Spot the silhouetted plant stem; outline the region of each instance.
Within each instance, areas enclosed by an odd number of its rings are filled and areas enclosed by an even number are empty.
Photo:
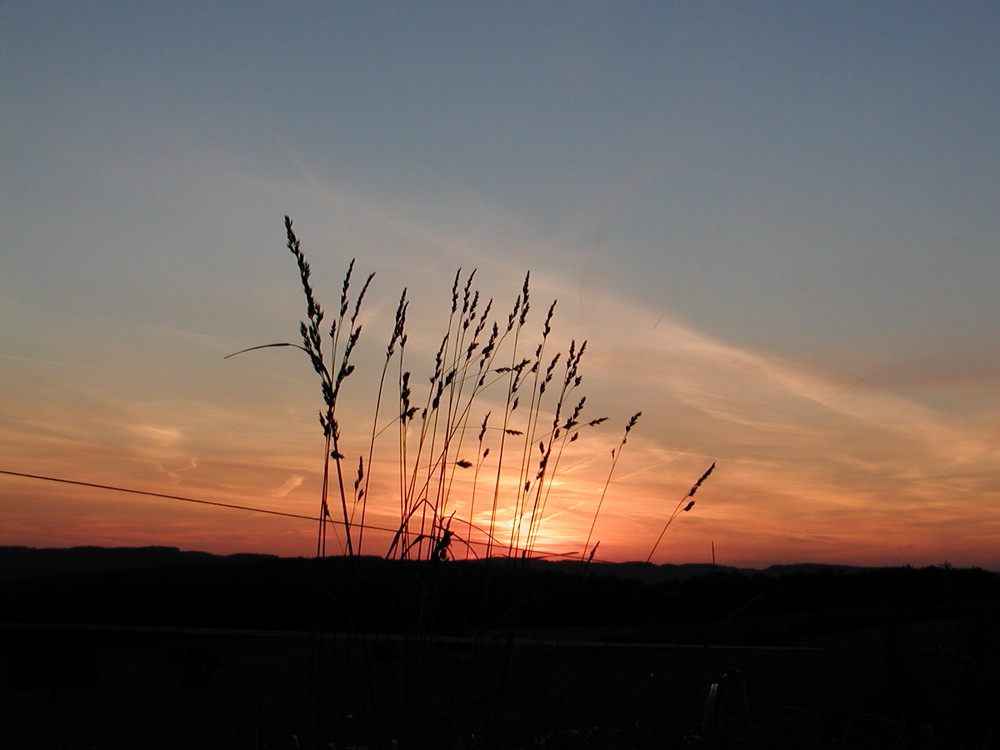
[[[511,364],[508,377],[508,387],[506,393],[499,447],[497,457],[497,468],[495,479],[490,520],[489,534],[490,540],[487,547],[487,558],[492,557],[492,542],[495,532],[496,517],[498,506],[506,443],[513,400],[515,396],[513,387],[515,375],[514,368],[520,331],[524,324],[529,306],[529,288],[530,274],[527,274],[523,283],[522,293],[516,300],[508,319],[505,336],[516,327],[511,355]]]
[[[627,442],[629,435],[642,413],[637,411],[630,419],[625,427],[623,435],[618,447],[612,450],[612,460],[607,477],[604,483],[597,506],[593,515],[587,538],[584,544],[584,552],[590,548],[590,543],[613,475],[623,449]],[[597,544],[589,553],[586,563],[588,566],[596,552]]]
[[[679,501],[664,525],[646,560],[647,564],[650,561],[666,531],[680,512],[688,512],[696,502],[691,499],[702,484],[711,474],[717,465],[713,462],[706,472],[701,476],[691,488]],[[686,500],[689,502],[685,505]]]
[[[405,328],[406,312],[408,305],[407,298],[407,291],[404,287],[399,300],[396,311],[393,331],[386,349],[385,357],[380,377],[368,453],[368,470],[364,478],[364,485],[360,492],[360,500],[362,509],[358,537],[358,553],[362,554],[366,514],[376,439],[378,435],[378,422],[387,374],[391,359],[395,353],[397,344],[401,345],[405,337]]]

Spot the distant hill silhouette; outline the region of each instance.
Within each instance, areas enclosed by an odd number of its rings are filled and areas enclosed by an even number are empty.
[[[67,548],[36,548],[20,546],[0,546],[0,582],[53,574],[146,569],[194,565],[272,561],[283,559],[273,555],[243,553],[223,556],[197,551],[182,551],[178,548],[165,546],[117,547],[82,546]],[[842,572],[859,572],[873,568],[842,565],[812,564],[777,565],[762,569],[741,568],[700,563],[684,564],[655,564],[643,562],[627,562],[619,563],[595,562],[586,566],[587,573],[637,581],[649,584],[715,574],[735,573],[749,575],[758,573],[781,576],[795,573],[831,570]],[[574,560],[528,560],[526,566],[533,570],[577,574],[581,571],[581,562]]]
[[[198,551],[182,551],[174,547],[158,546],[109,548],[94,546],[84,546],[68,548],[35,548],[20,546],[0,546],[0,581],[23,579],[43,575],[151,568],[233,561],[277,559],[277,556],[243,554],[220,556]]]
[[[809,564],[778,566],[759,571],[701,565],[593,564],[588,567],[572,561],[540,561],[400,562],[371,557],[314,559],[248,555],[220,556],[165,547],[41,549],[0,546],[0,622],[211,627],[308,631],[314,624],[318,591],[326,629],[403,632],[418,626],[460,635],[484,628],[597,627],[619,639],[626,628],[636,640],[689,642],[693,638],[739,637],[744,642],[778,639],[800,631],[852,627],[879,622],[947,617],[1000,601],[1000,575],[978,569],[930,568],[860,568]]]
[[[671,564],[656,564],[634,561],[620,563],[592,562],[588,567],[591,573],[639,581],[650,584],[716,574],[737,574],[748,575],[759,574],[780,576],[803,572],[812,572],[828,570],[846,573],[866,571],[873,568],[843,565],[811,564],[774,565],[763,569],[743,568],[705,563]],[[538,560],[531,563],[542,569],[546,568],[570,572],[579,569],[580,563],[576,561],[558,560],[554,561]]]

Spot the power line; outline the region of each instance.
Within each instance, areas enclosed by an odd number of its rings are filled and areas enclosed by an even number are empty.
[[[0,474],[32,479],[94,488],[118,492],[148,496],[239,510],[313,521],[320,520],[312,516],[268,509],[193,498],[182,496],[133,489],[55,477],[2,470],[0,470]],[[337,523],[343,523],[327,518],[328,522]],[[387,531],[393,530],[374,527],[368,527]]]
[[[184,496],[134,489],[57,477],[4,470],[0,469],[0,474],[23,478],[100,489],[104,490],[159,498],[242,511],[253,512],[276,516],[316,522],[321,519],[313,516],[250,506],[212,501]],[[394,533],[399,529],[378,526],[364,523],[364,529]],[[537,550],[537,557],[571,557],[576,553],[549,553]],[[326,516],[324,522],[344,526],[344,522]],[[486,546],[486,542],[477,542],[470,540],[462,540],[463,544]],[[478,528],[467,522],[470,528]],[[360,527],[359,523],[351,526]]]

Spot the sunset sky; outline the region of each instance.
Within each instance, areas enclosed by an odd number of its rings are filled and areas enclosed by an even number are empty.
[[[600,560],[645,560],[667,517],[709,464],[718,466],[657,547],[654,562],[708,562],[760,567],[773,563],[1000,565],[1000,3],[767,2],[56,3],[9,0],[0,4],[2,111],[0,146],[0,469],[314,516],[317,510],[323,444],[318,380],[301,351],[272,348],[223,359],[246,346],[296,341],[304,307],[295,261],[284,247],[283,215],[290,214],[313,268],[315,293],[333,315],[348,262],[357,257],[357,282],[376,272],[360,317],[365,328],[340,415],[350,478],[368,443],[382,359],[402,287],[410,296],[406,366],[422,399],[448,315],[453,276],[477,268],[476,283],[502,325],[530,270],[532,306],[522,347],[530,355],[551,300],[557,300],[550,351],[587,339],[581,370],[588,417],[609,421],[584,433],[561,462],[540,527],[539,550],[582,551],[622,429],[633,412],[643,413],[619,459],[593,534]],[[0,545],[159,545],[223,553],[313,554],[315,530],[311,522],[11,476],[0,473]],[[390,524],[399,500],[394,426],[377,448],[369,510],[371,520]],[[469,415],[473,431],[501,402],[486,394]],[[468,469],[455,487],[452,510],[468,512]],[[375,534],[364,552],[383,553],[386,540]]]

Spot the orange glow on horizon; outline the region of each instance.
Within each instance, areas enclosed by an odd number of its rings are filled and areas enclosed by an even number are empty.
[[[713,542],[718,563],[752,567],[774,563],[951,564],[1000,567],[995,541],[1000,535],[995,429],[978,416],[947,415],[889,389],[850,388],[816,370],[723,343],[664,318],[651,330],[648,311],[620,300],[610,323],[570,304],[565,316],[593,337],[584,365],[587,418],[610,416],[609,422],[582,430],[578,442],[556,440],[541,488],[536,484],[545,426],[528,442],[526,405],[512,411],[506,437],[497,421],[478,438],[485,413],[503,414],[503,398],[484,394],[456,429],[443,469],[419,451],[419,417],[408,427],[405,491],[436,504],[442,522],[454,513],[452,553],[460,557],[485,550],[492,516],[495,552],[528,546],[545,553],[587,555],[599,541],[598,560],[646,560],[665,522],[693,484],[714,461],[718,468],[699,490],[691,511],[679,513],[652,557],[653,562],[710,562]],[[217,343],[203,371],[205,392],[170,394],[170,371],[141,374],[80,370],[78,380],[59,386],[46,362],[18,360],[9,365],[23,398],[5,402],[0,438],[2,469],[315,516],[320,495],[322,438],[313,417],[318,390],[301,358],[272,356],[221,365],[233,346]],[[221,553],[255,552],[304,557],[315,553],[316,523],[5,477],[0,477],[5,513],[0,543],[45,546],[156,544]],[[380,414],[373,463],[366,468],[367,525],[362,553],[383,555],[400,521],[400,436],[392,415]],[[351,495],[358,457],[368,457],[374,386],[359,370],[380,370],[378,342],[365,339],[357,354],[359,367],[342,406],[345,489]],[[644,415],[623,449],[620,443],[627,416],[641,409]],[[365,324],[373,330],[390,322],[391,309],[382,308]],[[343,530],[329,534],[330,554],[344,550]],[[425,352],[407,354],[413,370],[433,359]],[[539,425],[552,424],[550,408],[539,408]],[[620,328],[646,331],[642,337],[619,336]],[[348,498],[349,512],[360,519],[361,508]],[[334,518],[341,513],[335,482]],[[424,534],[441,535],[425,523]]]

